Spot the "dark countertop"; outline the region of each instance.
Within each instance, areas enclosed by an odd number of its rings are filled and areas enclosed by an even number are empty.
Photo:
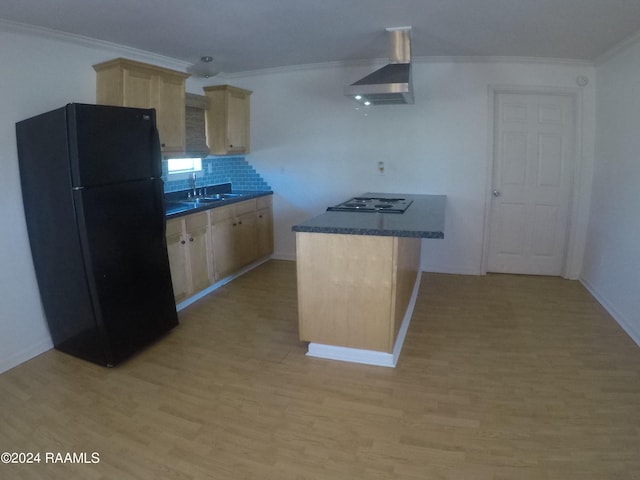
[[[175,194],[165,194],[166,214],[166,219],[172,219],[206,210],[244,201],[251,199],[274,194],[272,191],[246,191],[230,190],[224,193],[231,193],[238,196],[231,198],[227,198],[218,201],[200,204],[193,202],[178,205],[174,205],[174,201]]]
[[[400,197],[413,200],[413,202],[403,214],[392,213],[333,211],[329,211],[292,227],[293,232],[327,233],[358,235],[433,238],[443,239],[444,235],[446,195],[430,195],[367,193],[358,196],[389,198],[396,198]]]

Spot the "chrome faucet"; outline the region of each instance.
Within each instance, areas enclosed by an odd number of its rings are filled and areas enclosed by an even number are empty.
[[[192,189],[192,193],[193,197],[197,197],[196,184],[197,177],[196,173],[192,173],[192,175],[190,181],[190,185]]]

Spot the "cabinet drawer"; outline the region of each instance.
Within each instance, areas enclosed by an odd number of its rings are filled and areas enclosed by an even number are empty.
[[[208,212],[202,212],[200,213],[192,214],[185,217],[186,226],[186,230],[189,231],[208,225]]]
[[[219,207],[215,208],[210,211],[211,215],[211,223],[215,223],[234,217],[234,205],[229,205],[227,206]]]
[[[248,213],[256,211],[256,199],[251,199],[245,201],[239,202],[233,205],[235,208],[235,215],[238,216]]]
[[[182,220],[183,219],[179,218],[178,219],[168,220],[166,223],[166,236],[178,235],[182,233]]]
[[[257,210],[261,209],[268,208],[272,206],[272,195],[268,195],[266,196],[258,197],[256,200]]]

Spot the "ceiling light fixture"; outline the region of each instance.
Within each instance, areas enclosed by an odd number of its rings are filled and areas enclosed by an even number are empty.
[[[213,56],[201,56],[199,62],[193,65],[188,69],[190,73],[201,77],[208,78],[216,76],[219,72],[214,63],[213,62]]]

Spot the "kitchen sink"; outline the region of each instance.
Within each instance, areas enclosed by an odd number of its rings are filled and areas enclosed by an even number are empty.
[[[175,213],[217,203],[229,199],[237,198],[243,196],[243,194],[235,193],[220,193],[199,197],[195,197],[171,200],[165,200],[165,207],[167,212]]]
[[[202,204],[207,204],[215,202],[221,200],[221,199],[209,197],[195,197],[197,198],[193,198],[185,200],[186,203],[193,203],[197,205]]]
[[[240,197],[243,195],[239,193],[221,193],[217,194],[204,196],[204,200],[213,201],[223,200],[229,198],[235,198]]]
[[[211,204],[223,200],[221,199],[192,198],[190,199],[179,200],[169,201],[165,201],[165,208],[168,210],[177,210],[195,208],[205,205]]]
[[[211,204],[223,200],[221,199],[208,198],[200,197],[186,199],[175,202],[168,202],[178,204],[192,208],[196,208],[205,205]]]

